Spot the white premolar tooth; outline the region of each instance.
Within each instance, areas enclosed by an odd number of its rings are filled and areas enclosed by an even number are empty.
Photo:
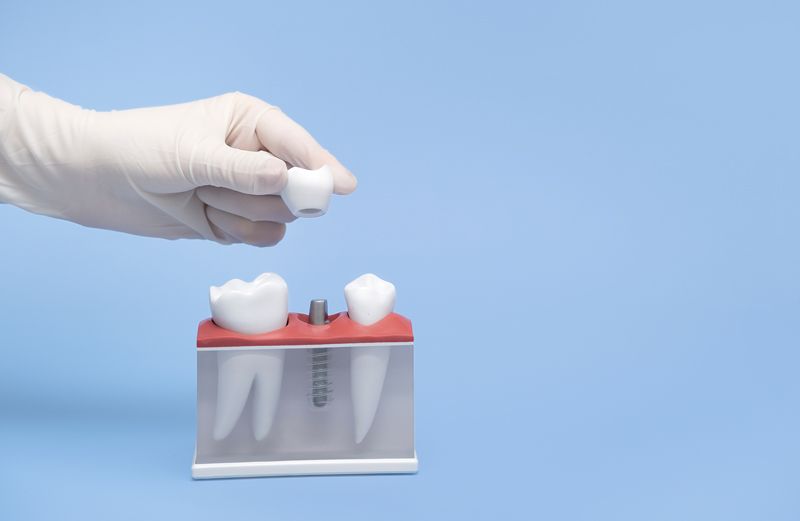
[[[296,217],[305,218],[316,217],[324,215],[329,207],[334,187],[333,172],[327,164],[316,170],[308,170],[297,167],[289,169],[287,183],[280,194],[285,204]]]
[[[390,356],[391,348],[386,346],[377,347],[351,347],[351,391],[355,422],[355,443],[361,443],[372,425],[380,399]],[[345,287],[345,298],[347,305],[349,318],[359,324],[368,326],[376,323],[392,313],[396,298],[396,290],[393,284],[383,280],[372,274],[366,274],[356,279]]]
[[[267,436],[271,428],[280,394],[285,350],[265,350],[259,351],[218,351],[218,393],[213,438],[218,441],[224,439],[232,432],[240,417],[249,395],[251,386],[255,384],[252,425],[255,438],[259,441]],[[219,326],[238,333],[251,335],[267,333],[286,326],[288,318],[288,289],[284,280],[275,273],[264,273],[249,284],[236,278],[221,287],[210,287],[210,304],[213,320]]]

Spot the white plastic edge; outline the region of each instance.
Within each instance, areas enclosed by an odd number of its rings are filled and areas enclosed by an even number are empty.
[[[396,346],[413,346],[413,342],[384,342],[382,343],[349,343],[327,344],[301,345],[280,345],[258,346],[237,346],[215,347],[196,347],[198,352],[220,351],[233,350],[253,350],[276,349],[298,349],[321,348],[331,348],[354,347],[354,346],[363,347]]]
[[[192,478],[197,479],[230,478],[302,475],[339,474],[383,474],[414,473],[418,471],[418,459],[415,451],[413,458],[382,459],[305,460],[282,461],[197,464],[196,459],[196,446],[191,472]]]

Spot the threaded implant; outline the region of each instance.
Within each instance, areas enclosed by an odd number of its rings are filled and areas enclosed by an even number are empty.
[[[310,377],[310,386],[308,396],[308,403],[312,410],[319,411],[326,410],[333,400],[332,394],[333,390],[332,370],[332,354],[328,348],[307,348],[308,358],[308,369]],[[323,325],[329,323],[327,308],[327,300],[323,299],[311,300],[309,312],[309,325]]]

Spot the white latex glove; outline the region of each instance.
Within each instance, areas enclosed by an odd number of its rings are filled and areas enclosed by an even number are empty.
[[[335,194],[350,194],[357,186],[356,178],[306,132],[277,108],[251,96],[235,93],[179,105],[101,113],[83,109],[26,88],[0,73],[0,202],[10,203],[31,212],[72,221],[86,226],[162,238],[203,238],[226,244],[242,242],[259,246],[272,246],[283,238],[286,223],[295,219],[277,194],[287,182],[287,164],[315,170],[327,164],[334,172]]]

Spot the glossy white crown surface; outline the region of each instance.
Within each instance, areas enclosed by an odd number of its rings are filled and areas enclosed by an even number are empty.
[[[324,215],[329,207],[334,188],[334,180],[333,173],[329,166],[325,165],[317,170],[307,170],[296,166],[288,170],[288,182],[280,194],[285,204],[296,217],[303,218],[318,217]]]
[[[235,278],[220,287],[211,286],[209,296],[209,303],[214,323],[220,327],[242,334],[253,335],[270,332],[286,326],[288,318],[288,289],[284,280],[276,273],[264,273],[250,283]]]
[[[344,293],[350,319],[359,324],[367,326],[376,323],[393,312],[396,298],[396,290],[393,284],[383,280],[373,274],[365,274],[352,282],[345,287]]]

